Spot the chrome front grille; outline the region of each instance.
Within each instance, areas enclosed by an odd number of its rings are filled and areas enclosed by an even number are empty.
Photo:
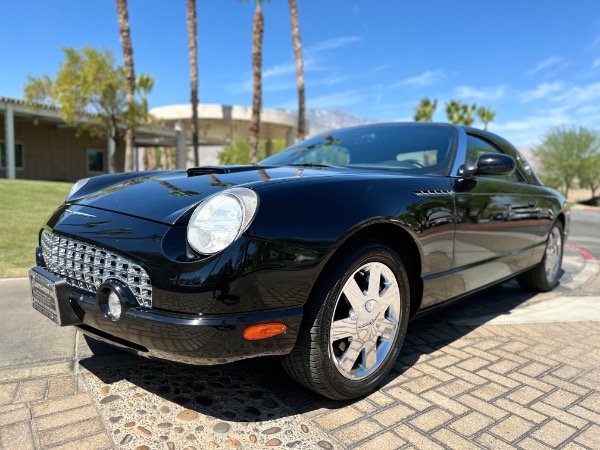
[[[141,306],[152,307],[152,288],[150,279],[146,271],[140,266],[119,255],[90,244],[70,238],[56,236],[44,230],[41,237],[42,250],[47,269],[54,274],[65,278],[70,285],[95,294],[98,288],[105,280],[114,279],[121,281],[129,287]]]

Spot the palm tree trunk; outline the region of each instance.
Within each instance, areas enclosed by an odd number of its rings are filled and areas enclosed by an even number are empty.
[[[252,37],[253,41],[252,57],[253,75],[253,98],[251,124],[249,129],[250,159],[251,163],[258,163],[258,149],[260,125],[260,116],[262,104],[262,46],[264,26],[264,21],[261,7],[260,0],[256,0],[256,5],[253,23]]]
[[[198,109],[198,78],[197,55],[197,30],[196,7],[196,0],[187,0],[187,15],[188,37],[188,41],[190,65],[191,94],[192,112],[191,128],[195,167],[199,165],[199,156]]]
[[[127,0],[117,0],[118,21],[120,33],[120,39],[122,47],[128,90],[127,94],[128,106],[128,119],[126,120],[125,145],[125,171],[133,171],[133,157],[134,139],[132,119],[134,106],[135,84],[135,77],[133,57],[133,52],[129,24]]]
[[[144,151],[143,162],[144,166],[144,170],[149,170],[152,168],[151,165],[151,154],[154,150],[155,149],[145,148]]]
[[[296,64],[297,83],[298,95],[298,121],[297,140],[301,141],[305,139],[307,133],[305,107],[305,85],[303,65],[302,47],[299,26],[297,4],[297,0],[288,0],[290,12],[292,33],[295,56]]]

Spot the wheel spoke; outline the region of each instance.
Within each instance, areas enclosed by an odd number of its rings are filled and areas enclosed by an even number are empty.
[[[372,367],[377,363],[377,345],[376,347],[377,340],[377,336],[372,336],[374,337],[364,344],[363,351],[364,352],[363,357],[363,361],[364,361],[363,365],[365,370],[369,370]]]
[[[341,339],[343,339],[356,334],[356,321],[349,317],[340,320],[334,321],[331,328],[330,337],[330,342],[332,343]]]
[[[394,323],[382,316],[378,321],[379,336],[383,339],[388,340],[392,340],[396,326]]]
[[[368,287],[367,291],[370,298],[378,298],[379,296],[380,285],[381,275],[382,272],[380,267],[373,263],[369,269]]]
[[[388,282],[389,283],[384,289],[381,294],[379,301],[380,305],[382,305],[381,309],[383,313],[392,303],[397,303],[399,299],[399,291],[397,286]]]
[[[353,340],[350,346],[343,355],[340,359],[340,364],[343,371],[349,374],[355,364],[358,357],[359,356],[363,346],[363,343],[357,340]]]
[[[354,278],[350,278],[346,284],[344,288],[343,293],[350,304],[355,311],[359,311],[364,302],[365,296],[363,292],[358,285]]]

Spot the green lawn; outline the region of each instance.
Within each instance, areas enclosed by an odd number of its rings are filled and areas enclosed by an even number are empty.
[[[28,269],[35,265],[35,248],[38,244],[38,232],[53,211],[64,201],[72,183],[0,179],[0,278],[26,276]]]

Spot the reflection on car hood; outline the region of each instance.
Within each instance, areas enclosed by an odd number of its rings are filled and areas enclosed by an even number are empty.
[[[260,188],[262,184],[329,176],[338,176],[349,175],[357,171],[343,168],[317,168],[284,166],[278,167],[237,166],[218,170],[207,170],[202,174],[193,173],[190,177],[187,172],[176,171],[148,174],[140,173],[139,177],[126,179],[109,185],[104,185],[90,192],[82,192],[83,196],[73,201],[74,203],[148,219],[153,221],[170,224],[179,224],[186,223],[193,207],[209,195],[228,188],[241,185],[254,189]]]

